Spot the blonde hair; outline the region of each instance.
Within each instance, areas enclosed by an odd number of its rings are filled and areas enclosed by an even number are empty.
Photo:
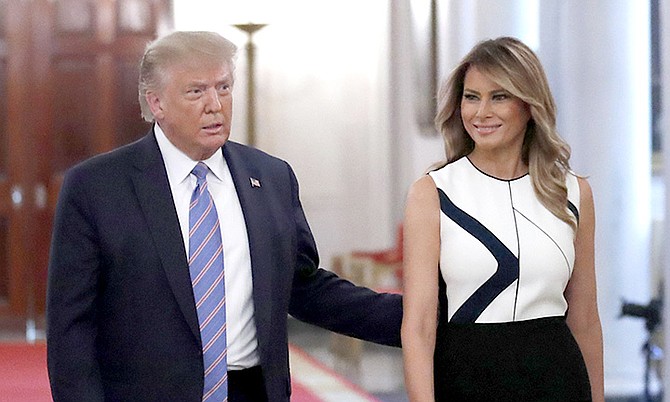
[[[156,40],[148,45],[140,62],[139,73],[138,95],[142,116],[147,122],[153,122],[154,118],[146,99],[147,92],[161,88],[167,75],[167,69],[178,64],[190,62],[213,62],[228,63],[232,74],[234,71],[234,60],[237,48],[231,41],[214,32],[196,31],[176,31]]]
[[[460,107],[466,73],[470,67],[474,66],[506,91],[525,102],[529,107],[531,118],[527,125],[522,148],[522,159],[527,165],[534,190],[541,203],[557,217],[575,229],[577,225],[576,219],[568,210],[566,175],[570,173],[569,159],[571,153],[569,145],[560,137],[556,129],[556,106],[543,68],[536,54],[527,46],[517,39],[509,37],[501,37],[480,42],[465,56],[440,87],[437,98],[438,108],[434,124],[443,137],[447,159],[443,166],[469,154],[476,145],[463,126]]]

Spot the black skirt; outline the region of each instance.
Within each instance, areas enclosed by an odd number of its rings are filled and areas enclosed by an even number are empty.
[[[588,375],[582,354],[563,317],[551,317],[518,322],[485,324],[458,324],[439,322],[434,360],[435,390],[436,401],[580,401],[592,401]]]

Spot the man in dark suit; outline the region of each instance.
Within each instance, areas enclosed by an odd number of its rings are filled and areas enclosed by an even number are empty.
[[[144,118],[155,123],[151,131],[139,141],[85,161],[66,173],[56,213],[49,270],[47,316],[48,367],[54,401],[162,401],[196,402],[206,400],[253,401],[288,401],[290,397],[287,332],[287,315],[337,332],[383,344],[400,346],[401,297],[360,288],[318,267],[317,249],[300,204],[296,179],[288,163],[228,139],[231,125],[234,45],[217,34],[202,32],[175,32],[149,45],[140,65],[140,101]],[[201,267],[195,262],[200,241],[193,236],[203,222],[212,223],[202,244],[214,243],[211,260]],[[202,297],[195,285],[212,271],[215,278]],[[212,344],[219,344],[222,338],[224,346],[212,360]],[[211,206],[200,215],[194,212],[198,204]],[[202,311],[211,299],[219,308]],[[222,324],[212,324],[224,312]],[[215,336],[205,333],[214,326]]]

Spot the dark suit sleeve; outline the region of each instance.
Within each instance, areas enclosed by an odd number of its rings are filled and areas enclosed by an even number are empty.
[[[68,174],[65,179],[60,194],[55,216],[48,275],[47,308],[47,352],[49,377],[54,401],[100,401],[104,400],[99,368],[96,361],[95,342],[97,331],[96,324],[96,292],[99,285],[99,274],[100,258],[93,218],[90,213],[86,192],[86,184],[80,179],[81,175]]]
[[[402,318],[402,300],[400,295],[377,293],[367,288],[356,286],[331,272],[318,267],[318,256],[315,243],[304,214],[300,201],[297,181],[292,171],[290,173],[294,215],[298,238],[297,247],[297,267],[294,274],[293,285],[289,313],[300,320],[343,334],[376,343],[400,347],[400,329]]]

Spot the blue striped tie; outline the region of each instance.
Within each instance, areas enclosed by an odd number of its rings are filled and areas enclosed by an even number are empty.
[[[190,275],[195,298],[203,348],[204,370],[204,380],[203,401],[212,401],[221,402],[227,400],[227,352],[225,295],[222,239],[216,209],[208,189],[206,178],[208,167],[200,161],[192,171],[198,180],[191,199],[189,213],[189,259]]]

